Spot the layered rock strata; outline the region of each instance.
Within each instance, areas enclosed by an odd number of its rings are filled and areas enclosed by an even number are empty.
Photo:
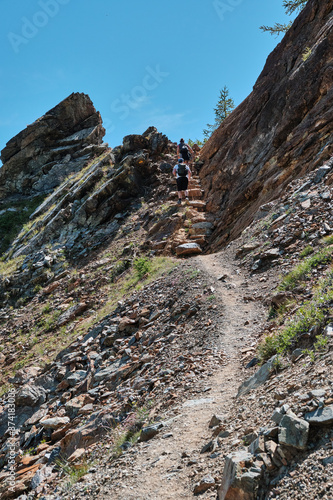
[[[73,93],[9,141],[1,152],[1,160],[3,165],[0,171],[0,200],[11,196],[31,196],[38,194],[50,192],[62,183],[67,176],[82,169],[86,161],[101,153],[108,147],[102,140],[105,133],[100,114],[95,108],[89,96],[81,93]]]
[[[201,158],[204,162],[200,175],[207,201],[207,210],[214,213],[219,222],[213,236],[213,251],[231,238],[235,238],[254,218],[260,206],[278,197],[286,188],[291,180],[302,176],[326,162],[333,151],[332,131],[333,125],[332,53],[333,33],[333,1],[310,0],[295,21],[292,27],[270,55],[251,93],[222,124],[202,149]]]

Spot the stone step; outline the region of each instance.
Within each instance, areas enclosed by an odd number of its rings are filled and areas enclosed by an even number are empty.
[[[202,222],[208,222],[206,218],[206,217],[205,213],[201,212],[200,214],[198,211],[196,215],[187,215],[187,219],[191,221],[192,224],[194,224]]]
[[[208,222],[198,222],[200,223],[193,224],[189,230],[189,234],[192,235],[210,235],[214,229],[214,225],[212,223]]]
[[[151,245],[152,249],[157,250],[164,249],[164,248],[166,245],[167,241],[155,241],[154,243],[153,241]]]
[[[200,245],[201,246],[205,245],[207,241],[205,237],[206,236],[196,235],[191,235],[190,238],[191,241],[196,243]]]
[[[190,242],[192,243],[187,243],[180,245],[176,247],[176,255],[178,256],[193,255],[197,254],[202,253],[202,251],[201,246],[194,242]]]
[[[201,198],[203,196],[204,192],[204,191],[198,188],[194,189],[189,189],[189,197],[192,198]]]
[[[191,207],[198,209],[205,210],[206,206],[206,202],[199,200],[190,200],[189,205]]]

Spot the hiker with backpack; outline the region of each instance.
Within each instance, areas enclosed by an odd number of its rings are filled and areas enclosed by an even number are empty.
[[[178,204],[181,204],[182,198],[182,194],[184,191],[186,203],[189,201],[188,192],[188,183],[191,176],[191,171],[188,165],[185,164],[183,158],[179,158],[178,163],[174,166],[173,170],[173,174],[176,178],[177,185],[178,199]]]
[[[178,157],[182,157],[185,163],[188,164],[189,160],[191,159],[191,155],[194,155],[194,153],[192,149],[189,145],[185,143],[183,138],[179,140],[181,141],[180,142],[177,147],[177,155]]]

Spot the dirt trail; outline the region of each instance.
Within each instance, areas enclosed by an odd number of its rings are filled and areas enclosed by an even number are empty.
[[[193,468],[188,466],[188,462],[194,455],[198,458],[201,448],[212,438],[208,427],[209,421],[214,414],[227,414],[234,401],[242,376],[240,361],[242,355],[238,350],[252,342],[262,312],[257,302],[245,302],[243,297],[251,294],[251,283],[244,278],[232,259],[227,256],[227,251],[223,253],[196,257],[191,260],[194,266],[215,279],[214,294],[223,312],[223,320],[219,325],[218,346],[226,355],[226,363],[209,380],[210,391],[198,395],[197,399],[189,400],[173,410],[163,421],[169,423],[154,439],[135,448],[130,459],[128,454],[117,466],[122,469],[122,477],[112,487],[112,499],[123,500],[175,500],[193,498],[193,484],[205,471],[199,460],[194,466],[197,474],[193,482]],[[216,492],[205,492],[200,498],[216,498]],[[101,498],[110,498],[105,494]],[[225,275],[224,280],[218,279]]]

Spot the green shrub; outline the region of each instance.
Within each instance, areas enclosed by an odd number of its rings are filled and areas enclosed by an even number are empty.
[[[332,247],[328,247],[321,250],[314,255],[299,264],[289,273],[285,276],[282,282],[278,288],[278,290],[292,290],[298,285],[300,281],[307,279],[313,269],[319,265],[329,263],[332,259],[333,249]]]
[[[312,52],[312,50],[308,47],[307,46],[302,55],[302,59],[304,62],[311,56]]]
[[[1,240],[0,245],[0,254],[4,253],[8,248],[11,243],[18,234],[25,223],[26,224],[29,220],[30,216],[43,201],[44,197],[40,195],[29,200],[17,201],[7,205],[0,208],[7,211],[0,215],[0,236]],[[8,209],[14,209],[14,211]]]
[[[113,267],[110,274],[111,282],[115,282],[120,275],[126,270],[129,268],[130,264],[130,260],[126,259],[124,260],[122,260],[119,262],[114,266]]]
[[[258,348],[258,352],[259,356],[262,361],[266,361],[267,360],[277,353],[277,335],[273,335],[275,336],[268,336],[259,344]]]
[[[316,337],[316,341],[314,344],[314,348],[316,352],[321,352],[325,351],[328,343],[328,338],[323,336],[324,335],[317,335]]]
[[[57,468],[63,471],[63,473],[67,476],[68,480],[66,485],[67,489],[81,479],[80,478],[87,474],[88,470],[94,464],[89,463],[85,460],[78,466],[74,464],[70,464],[66,461],[59,458],[56,462]]]
[[[302,251],[301,253],[300,251],[300,257],[303,258],[313,253],[314,251],[313,247],[310,245],[306,246]]]
[[[138,278],[141,279],[145,276],[148,275],[151,270],[151,264],[150,260],[146,257],[140,257],[135,259],[133,264],[137,274]]]
[[[314,326],[323,323],[325,316],[324,311],[316,301],[313,302],[306,302],[299,310],[295,318],[290,319],[286,326],[273,335],[265,338],[258,347],[258,353],[262,361],[265,361],[275,354],[282,354],[287,352],[297,341],[302,334],[307,332]]]
[[[331,235],[329,235],[322,238],[321,242],[327,246],[328,245],[329,245],[333,244],[333,234]]]

